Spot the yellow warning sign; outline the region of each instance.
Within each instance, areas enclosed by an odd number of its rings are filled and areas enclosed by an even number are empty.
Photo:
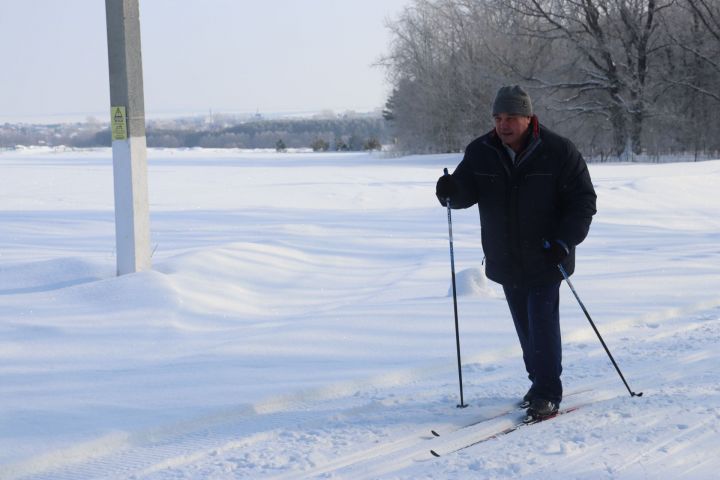
[[[113,106],[111,109],[111,122],[112,140],[127,140],[127,135],[126,110],[125,106]]]

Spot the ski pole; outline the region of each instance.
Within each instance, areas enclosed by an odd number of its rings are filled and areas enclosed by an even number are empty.
[[[636,393],[631,390],[620,369],[609,350],[601,335],[586,308],[577,293],[569,278],[569,277],[562,264],[557,264],[558,267],[584,313],[596,334],[609,357],[616,370],[631,396],[632,397],[642,397],[643,392]]]
[[[460,404],[457,405],[458,408],[466,408],[468,405],[464,403],[463,390],[462,369],[461,365],[460,344],[457,299],[455,274],[453,241],[451,213],[450,198],[447,196],[446,201],[448,220],[449,242],[450,251],[451,269],[452,286],[454,313],[456,342],[458,371],[460,392]],[[449,175],[447,167],[443,170],[445,175]]]

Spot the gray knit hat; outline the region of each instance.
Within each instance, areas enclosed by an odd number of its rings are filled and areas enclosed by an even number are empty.
[[[495,115],[502,113],[526,116],[532,116],[533,114],[531,99],[525,90],[518,85],[501,87],[497,93],[496,97],[493,104],[492,114]]]

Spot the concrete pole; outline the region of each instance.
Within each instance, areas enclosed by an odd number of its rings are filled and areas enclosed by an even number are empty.
[[[145,128],[142,65],[138,0],[105,0],[108,44],[114,186],[117,263],[117,274],[121,275],[151,268],[150,235],[148,197],[146,139]]]

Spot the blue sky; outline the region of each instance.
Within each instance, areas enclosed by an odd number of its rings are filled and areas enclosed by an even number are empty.
[[[384,70],[371,64],[388,51],[389,33],[385,25],[387,19],[396,17],[412,0],[140,0],[146,113],[148,117],[172,114],[219,112],[303,112],[330,109],[337,111],[349,109],[364,111],[383,106],[388,90]],[[104,116],[109,107],[106,31],[103,0],[0,0],[0,56],[3,72],[0,76],[0,121],[34,121]]]

